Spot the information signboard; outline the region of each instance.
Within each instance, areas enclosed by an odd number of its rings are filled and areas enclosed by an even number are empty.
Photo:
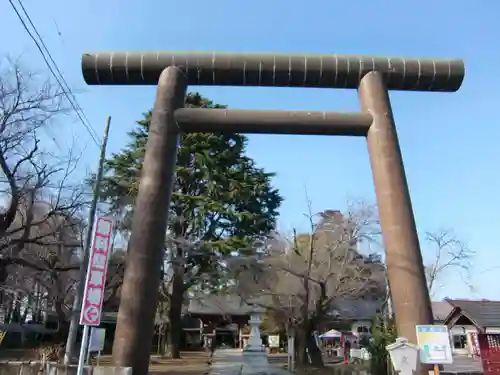
[[[280,344],[280,336],[278,335],[269,335],[268,338],[268,343],[270,348],[279,348]]]
[[[100,328],[92,327],[90,334],[88,349],[89,352],[100,352],[104,349],[105,339],[105,335],[106,331],[104,328]]]
[[[109,258],[113,224],[112,218],[100,217],[96,221],[92,245],[89,260],[85,285],[80,321],[80,325],[98,326],[100,323],[107,268]]]
[[[452,364],[453,360],[448,327],[444,325],[416,325],[417,339],[420,355],[420,362],[427,364]]]

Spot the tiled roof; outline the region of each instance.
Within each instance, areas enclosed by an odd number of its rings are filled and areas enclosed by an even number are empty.
[[[478,326],[483,328],[490,327],[500,327],[500,301],[480,300],[456,300],[446,299],[453,307],[461,309],[462,312]]]
[[[222,314],[231,315],[247,315],[252,311],[252,306],[248,304],[238,296],[230,295],[214,295],[200,296],[190,301],[187,311],[191,314],[208,315],[218,315]],[[340,318],[358,320],[367,320],[371,319],[380,313],[383,303],[382,301],[376,301],[356,299],[336,299],[332,305],[332,311],[336,312]]]
[[[448,301],[444,300],[445,301],[432,301],[432,305],[433,315],[435,321],[440,322],[444,321],[449,314],[450,314],[453,309],[453,307]]]
[[[189,314],[210,315],[232,315],[236,316],[241,315],[246,315],[250,313],[253,307],[246,303],[242,298],[237,295],[229,295],[213,295],[199,296],[190,300],[189,306],[187,310]]]
[[[338,300],[333,303],[333,309],[338,311],[339,315],[345,318],[350,319],[359,320],[370,319],[381,313],[381,310],[383,306],[383,301],[357,300],[344,299],[342,300]],[[433,301],[432,306],[433,314],[435,321],[443,321],[449,314],[453,310],[453,306],[448,301]]]

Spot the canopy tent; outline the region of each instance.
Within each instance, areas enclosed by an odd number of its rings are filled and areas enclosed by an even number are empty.
[[[332,329],[320,335],[319,338],[327,339],[330,338],[341,338],[342,334],[342,333],[334,329]]]

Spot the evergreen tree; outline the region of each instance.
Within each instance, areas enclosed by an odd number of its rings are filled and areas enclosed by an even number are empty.
[[[282,199],[278,191],[270,185],[274,174],[257,167],[252,159],[245,155],[247,137],[232,133],[182,134],[178,151],[176,172],[171,203],[169,208],[168,238],[173,239],[165,244],[170,259],[173,279],[169,315],[170,327],[169,332],[170,350],[173,357],[179,357],[179,344],[181,333],[180,315],[185,291],[194,286],[202,286],[216,279],[224,270],[220,259],[232,252],[252,251],[255,240],[265,236],[274,229],[279,207]],[[148,112],[129,135],[131,141],[119,152],[106,161],[106,175],[103,182],[103,197],[117,211],[123,213],[122,230],[129,231],[133,205],[137,192],[152,112]],[[186,107],[209,108],[224,108],[195,93],[186,96]]]

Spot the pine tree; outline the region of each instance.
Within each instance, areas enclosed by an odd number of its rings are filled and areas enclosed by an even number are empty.
[[[224,271],[220,258],[232,252],[254,251],[254,240],[264,237],[274,229],[282,197],[270,182],[275,175],[257,167],[252,159],[245,155],[248,138],[239,134],[207,133],[182,134],[178,151],[176,173],[170,207],[169,220],[167,231],[175,241],[167,241],[167,251],[172,261],[173,281],[169,315],[170,325],[169,333],[170,349],[173,357],[179,357],[179,342],[182,331],[180,321],[183,299],[186,291],[193,286],[205,286],[218,278]],[[148,112],[133,131],[129,133],[130,141],[126,147],[106,161],[106,175],[103,182],[103,196],[115,210],[123,213],[122,230],[130,230],[130,221],[133,211],[133,205],[137,192],[152,112]],[[186,96],[186,107],[211,108],[223,108],[198,94],[192,93]]]

